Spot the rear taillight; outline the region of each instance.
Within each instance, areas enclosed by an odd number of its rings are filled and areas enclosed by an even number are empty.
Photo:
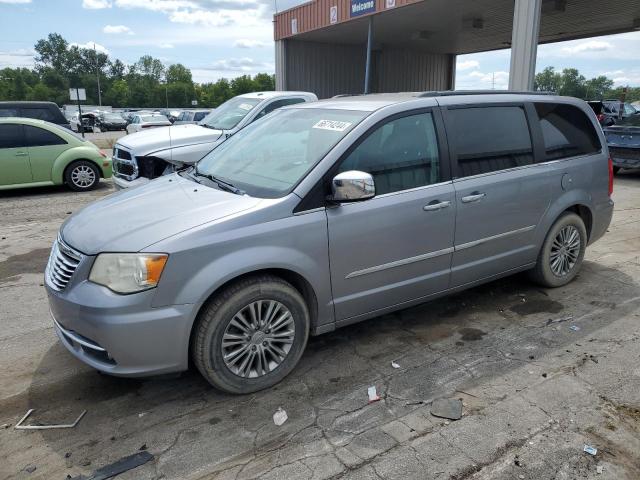
[[[603,114],[599,114],[598,113],[597,118],[600,123],[604,121],[605,117],[605,115]]]
[[[614,173],[613,168],[613,162],[611,158],[609,158],[608,161],[609,180],[608,189],[608,195],[611,196],[613,192]]]

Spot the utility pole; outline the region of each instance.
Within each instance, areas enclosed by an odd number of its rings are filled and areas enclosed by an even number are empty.
[[[492,90],[495,90],[495,72],[492,72]]]
[[[96,63],[96,70],[97,82],[98,94],[99,106],[101,106],[101,95],[100,80],[99,69],[97,53],[95,42],[93,44],[94,48],[94,52]]]

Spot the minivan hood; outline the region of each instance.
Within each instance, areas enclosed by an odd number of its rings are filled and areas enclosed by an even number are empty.
[[[222,131],[191,124],[181,125],[155,128],[127,135],[119,139],[117,143],[130,150],[134,151],[136,156],[141,156],[148,155],[161,150],[202,143],[214,142],[222,136]]]
[[[174,174],[160,178],[134,189],[128,189],[115,193],[89,205],[70,217],[61,227],[61,236],[67,244],[85,254],[92,255],[102,252],[137,252],[152,244],[183,231],[238,213],[256,206],[262,200],[246,196],[242,196],[202,185]]]

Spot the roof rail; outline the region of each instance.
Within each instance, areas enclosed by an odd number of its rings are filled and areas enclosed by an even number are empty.
[[[418,97],[452,96],[465,95],[481,95],[512,94],[535,95],[556,95],[556,92],[527,91],[498,90],[447,90],[445,91],[429,91],[420,93]]]

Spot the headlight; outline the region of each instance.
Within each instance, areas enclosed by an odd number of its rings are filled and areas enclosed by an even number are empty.
[[[168,257],[168,254],[127,254],[103,253],[98,255],[92,267],[89,277],[90,281],[104,286],[117,293],[125,294],[138,292],[156,287],[159,281]]]

